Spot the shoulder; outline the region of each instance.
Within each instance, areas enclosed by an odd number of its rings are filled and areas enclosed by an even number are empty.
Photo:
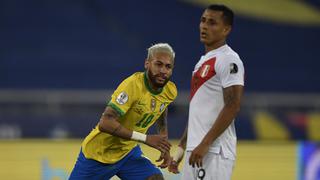
[[[171,81],[168,81],[168,82],[164,88],[164,92],[168,99],[172,101],[176,98],[178,93],[176,85]]]
[[[143,81],[143,72],[137,72],[135,73],[123,80],[121,84],[123,85],[130,86],[136,88],[141,88]]]
[[[231,47],[227,46],[227,48],[226,48],[222,51],[221,51],[219,55],[220,55],[220,58],[226,61],[233,61],[242,62],[238,54],[238,53],[235,52]]]
[[[238,54],[233,50],[229,47],[224,50],[225,51],[220,52],[218,56],[217,57],[217,63],[216,61],[217,68],[222,68],[226,66],[230,66],[232,64],[237,64],[235,65],[243,67],[243,63]]]
[[[124,81],[131,82],[142,79],[143,77],[143,72],[138,72],[134,73],[125,79]]]

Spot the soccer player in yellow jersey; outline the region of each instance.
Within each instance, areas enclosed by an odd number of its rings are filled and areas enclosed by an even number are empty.
[[[167,107],[177,97],[177,90],[175,84],[169,80],[173,72],[175,54],[170,45],[165,43],[159,43],[148,48],[148,55],[145,61],[145,72],[139,72],[135,73],[123,81],[114,92],[110,100],[97,125],[83,141],[81,150],[79,156],[69,179],[74,180],[104,180],[109,179],[116,175],[120,178],[126,180],[163,180],[162,172],[152,163],[148,159],[144,157],[138,143],[141,142],[162,152],[158,161],[163,163],[158,166],[165,169],[170,163],[170,143],[168,142],[167,125]],[[151,125],[157,122],[159,134],[153,135],[147,135],[145,134]]]

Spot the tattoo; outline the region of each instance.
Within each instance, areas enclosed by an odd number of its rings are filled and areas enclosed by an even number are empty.
[[[224,101],[225,105],[230,105],[235,103],[236,104],[240,105],[242,95],[243,91],[243,87],[239,85],[234,85],[236,86],[231,86],[224,89],[223,88],[223,93]]]
[[[119,116],[119,114],[113,109],[109,107],[106,107],[105,111],[102,113],[102,116],[108,119],[117,119]]]
[[[121,123],[120,125],[119,123],[118,127],[113,130],[114,131],[109,134],[115,135],[116,133],[116,132],[120,131],[120,130],[122,127]]]
[[[158,133],[160,133],[164,131],[167,131],[167,119],[168,109],[166,109],[161,115],[157,121],[157,129]]]
[[[234,86],[230,86],[232,87],[225,88],[223,91],[224,101],[225,105],[227,105],[233,102],[235,98],[235,90]]]

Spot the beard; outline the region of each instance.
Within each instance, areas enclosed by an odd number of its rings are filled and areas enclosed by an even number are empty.
[[[151,81],[152,85],[156,87],[157,88],[163,88],[167,83],[170,79],[170,77],[166,78],[164,82],[159,82],[157,81],[157,77],[161,75],[156,75],[152,74],[152,72],[148,70],[147,72],[149,80]]]

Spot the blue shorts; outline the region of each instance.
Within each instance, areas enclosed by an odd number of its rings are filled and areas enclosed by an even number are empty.
[[[123,180],[142,180],[147,178],[155,174],[162,174],[160,170],[152,163],[146,158],[142,156],[142,152],[139,146],[134,147],[124,158],[114,164],[107,164],[103,163],[90,159],[85,158],[84,154],[80,150],[79,156],[76,163],[74,168],[71,173],[69,180],[106,180],[111,178],[116,175]]]

